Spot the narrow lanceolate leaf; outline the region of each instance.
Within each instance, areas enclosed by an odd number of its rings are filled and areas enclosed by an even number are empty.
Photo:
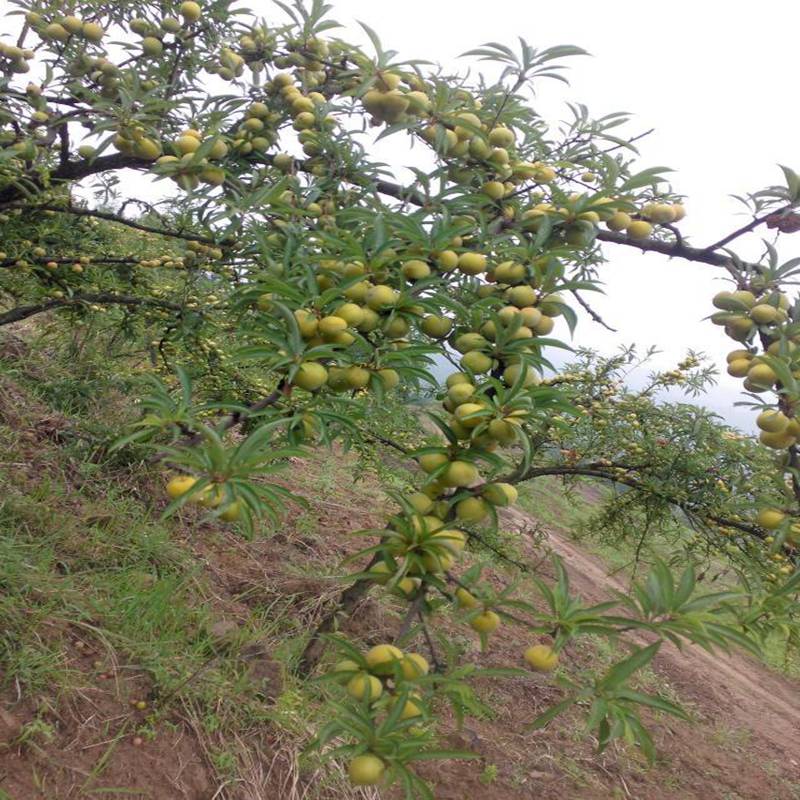
[[[656,642],[646,647],[638,649],[625,660],[613,666],[597,684],[598,688],[602,690],[612,690],[618,688],[637,671],[647,665],[654,657],[660,648],[661,642]]]
[[[534,719],[534,721],[527,726],[527,730],[534,730],[542,728],[577,702],[577,698],[571,697],[552,706]]]

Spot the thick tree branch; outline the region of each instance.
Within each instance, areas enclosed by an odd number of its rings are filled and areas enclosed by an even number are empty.
[[[68,297],[49,300],[38,304],[17,307],[0,314],[0,326],[8,325],[56,308],[78,305],[85,303],[108,305],[149,306],[176,311],[181,311],[182,307],[176,304],[158,300],[106,293],[94,294],[82,293]]]
[[[5,210],[22,209],[26,211],[49,211],[68,214],[80,217],[92,217],[120,224],[134,229],[167,237],[199,242],[204,244],[213,245],[224,244],[225,240],[221,242],[201,235],[188,232],[176,231],[156,227],[137,222],[113,213],[81,208],[73,206],[62,206],[55,204],[39,204],[11,203],[4,206]]]

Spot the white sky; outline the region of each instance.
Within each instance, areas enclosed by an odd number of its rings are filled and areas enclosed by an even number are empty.
[[[655,132],[640,143],[642,166],[672,166],[672,186],[687,197],[688,216],[679,226],[694,245],[707,245],[747,221],[729,194],[743,194],[782,181],[779,162],[800,170],[800,113],[794,81],[800,24],[800,5],[792,0],[764,0],[757,4],[740,0],[673,0],[667,4],[575,0],[567,5],[518,0],[490,3],[469,0],[332,0],[334,17],[348,29],[331,33],[369,44],[354,20],[363,20],[377,31],[385,47],[399,51],[401,58],[425,58],[452,67],[469,63],[458,54],[490,40],[514,46],[519,35],[538,48],[567,43],[586,48],[593,56],[569,59],[571,88],[554,81],[540,82],[537,108],[549,118],[561,118],[561,104],[567,100],[585,103],[596,116],[616,111],[633,113],[632,134],[655,127]],[[674,260],[606,244],[609,263],[601,268],[607,294],[586,297],[619,334],[613,334],[583,317],[574,342],[612,353],[620,343],[656,344],[663,352],[653,364],[668,369],[691,347],[710,354],[718,365],[724,365],[724,354],[735,346],[718,328],[701,319],[711,312],[710,297],[724,287],[721,269]],[[732,408],[741,383],[723,374],[705,402],[725,415],[730,423],[751,428],[751,412]],[[782,261],[800,254],[800,233],[781,242]],[[379,151],[403,162],[408,150],[399,138]],[[269,20],[277,19],[275,6],[267,0],[247,4]],[[751,257],[759,252],[759,236],[738,242],[740,254]],[[9,4],[0,0],[0,10],[7,11]]]

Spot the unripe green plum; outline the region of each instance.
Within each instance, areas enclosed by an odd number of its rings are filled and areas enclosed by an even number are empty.
[[[479,477],[479,473],[477,467],[473,464],[469,462],[455,460],[449,463],[442,476],[441,480],[446,486],[453,487],[465,487],[475,482]]]

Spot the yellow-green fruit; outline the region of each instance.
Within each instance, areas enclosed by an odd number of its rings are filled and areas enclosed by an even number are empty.
[[[343,673],[338,680],[342,683],[346,683],[353,676],[348,673],[357,673],[362,669],[356,662],[348,659],[346,659],[336,663],[331,671],[335,674],[338,673]]]
[[[194,477],[185,475],[177,476],[170,479],[166,486],[166,491],[170,498],[175,499],[187,493],[197,483],[198,479]]]
[[[408,497],[408,500],[412,507],[420,514],[426,514],[432,510],[434,504],[433,500],[423,493],[421,492],[415,492]]]
[[[770,409],[764,411],[759,414],[756,420],[756,424],[761,430],[773,433],[779,433],[786,430],[789,424],[789,419],[779,410]]]
[[[515,283],[524,280],[526,273],[525,266],[519,262],[509,261],[501,263],[494,268],[494,276],[497,281],[501,283]]]
[[[323,365],[315,362],[304,362],[299,367],[293,379],[292,383],[301,388],[309,391],[313,391],[318,389],[326,383],[327,379],[327,371]]]
[[[477,608],[480,604],[478,600],[466,589],[460,586],[455,593],[455,597],[459,606],[459,607],[469,609]]]
[[[398,648],[392,645],[383,644],[372,647],[365,655],[365,660],[370,671],[378,675],[391,675],[394,671],[394,666],[403,660],[404,656],[403,652]]]
[[[766,446],[775,449],[782,450],[787,448],[796,443],[797,438],[788,430],[778,433],[771,433],[763,430],[759,435],[759,441]]]
[[[775,322],[779,315],[779,311],[776,307],[766,304],[760,304],[753,307],[750,311],[750,317],[757,325],[766,325]]]
[[[512,287],[507,294],[508,301],[518,308],[534,305],[537,299],[535,290],[531,287],[526,285]]]
[[[739,303],[750,309],[754,307],[757,301],[755,296],[752,292],[745,290],[738,290],[730,294],[731,298],[738,303]]]
[[[516,441],[517,435],[517,426],[503,419],[494,419],[489,423],[488,430],[489,436],[502,444],[507,445]]]
[[[356,326],[359,331],[364,332],[368,332],[377,328],[380,322],[380,316],[375,311],[370,308],[363,308],[364,314],[364,320]]]
[[[514,486],[507,483],[499,482],[497,483],[487,484],[482,491],[482,495],[486,500],[494,505],[503,507],[511,505],[517,502],[518,496],[518,492]]]
[[[457,253],[451,250],[445,250],[439,252],[436,256],[436,262],[438,267],[443,271],[449,271],[455,269],[459,264],[459,257]]]
[[[753,357],[749,350],[743,349],[738,349],[732,351],[727,354],[726,359],[728,363],[738,360],[744,359],[749,360]]]
[[[471,398],[476,388],[472,384],[466,383],[459,383],[450,388],[447,393],[448,399],[458,406],[465,403]]]
[[[733,299],[733,293],[729,291],[722,291],[717,293],[716,293],[712,299],[712,304],[713,306],[722,310],[736,310],[737,305]]]
[[[643,240],[649,238],[652,233],[653,227],[649,222],[642,220],[633,220],[626,228],[626,232],[629,238],[636,240]]]
[[[541,319],[533,327],[534,333],[541,336],[545,336],[552,332],[556,322],[550,317],[542,315]]]
[[[421,561],[425,571],[432,573],[440,573],[449,570],[452,566],[454,562],[452,555],[445,553],[425,553],[422,557]]]
[[[179,11],[185,21],[191,23],[199,20],[202,12],[200,5],[192,0],[185,0],[179,7]]]
[[[81,32],[84,38],[92,42],[97,43],[101,41],[104,35],[104,30],[100,25],[91,22],[87,22],[82,25]]]
[[[402,317],[396,316],[386,322],[383,326],[383,330],[389,339],[402,339],[407,335],[410,329],[410,325],[406,319]]]
[[[387,390],[393,389],[400,384],[400,375],[396,370],[389,368],[383,368],[378,370],[376,374],[380,379]]]
[[[357,327],[363,321],[365,316],[364,311],[361,307],[353,303],[345,303],[338,307],[335,312],[335,316],[345,321],[346,325],[353,327]]]
[[[375,755],[369,754],[366,754],[355,757],[350,763],[348,767],[348,776],[351,784],[355,786],[370,786],[379,784],[382,780],[385,770],[385,765],[383,761]]]
[[[367,387],[369,382],[371,373],[365,368],[353,365],[349,367],[345,370],[345,377],[349,386],[354,389]]]
[[[727,369],[728,374],[734,377],[744,377],[748,374],[751,364],[751,360],[742,358],[743,359],[736,359],[729,362]]]
[[[662,224],[674,222],[676,213],[673,205],[664,203],[660,203],[658,204],[654,204],[649,210],[648,216],[653,222]]]
[[[776,509],[766,508],[759,511],[756,518],[756,522],[762,527],[771,530],[777,529],[787,516],[784,513]]]
[[[489,509],[486,503],[478,497],[470,497],[460,501],[456,505],[456,518],[469,522],[478,522],[485,518],[489,513]]]
[[[448,457],[442,453],[431,453],[420,456],[419,461],[420,467],[427,473],[432,473],[448,462]]]
[[[445,530],[439,530],[430,537],[430,542],[445,546],[454,553],[459,553],[463,551],[466,545],[467,539],[466,535],[462,531],[455,529],[447,529]]]
[[[173,147],[178,154],[182,156],[195,152],[200,147],[201,143],[196,137],[185,134],[176,139],[173,144]]]
[[[146,137],[142,137],[133,144],[133,154],[138,157],[147,160],[153,161],[160,157],[162,153],[160,145],[155,141]]]
[[[394,289],[389,286],[383,285],[377,285],[368,289],[365,299],[368,306],[375,311],[386,307],[395,305],[398,298],[398,294]]]
[[[453,325],[452,320],[446,317],[432,315],[428,315],[421,320],[420,327],[423,333],[433,338],[443,338],[449,334]]]
[[[364,674],[360,674],[351,678],[347,685],[347,692],[353,697],[359,700],[367,698],[371,700],[376,700],[382,694],[383,686],[380,680],[372,675]]]
[[[421,579],[405,577],[399,580],[396,585],[396,590],[404,596],[409,597],[413,595],[418,590],[421,585]]]
[[[464,333],[454,339],[453,346],[461,353],[466,353],[471,351],[484,349],[488,344],[487,338],[477,333]]]
[[[345,330],[348,326],[347,321],[341,317],[336,315],[329,315],[320,319],[318,323],[318,329],[319,333],[326,337],[334,336],[338,333]]]
[[[780,340],[771,343],[767,349],[767,352],[771,355],[793,354],[797,348],[797,345],[790,341],[786,340],[780,341]],[[730,353],[728,359],[730,362]]]
[[[530,665],[533,670],[541,672],[551,672],[557,667],[559,659],[558,654],[548,645],[539,644],[527,648],[524,653],[524,659]]]
[[[442,476],[442,480],[445,485],[451,487],[465,487],[475,482],[479,476],[479,472],[476,466],[470,462],[458,461],[453,461],[447,467]]]
[[[489,181],[483,185],[482,189],[483,193],[493,200],[497,201],[503,198],[506,193],[506,187],[501,181]]]
[[[241,515],[241,507],[239,501],[235,501],[228,505],[220,515],[220,518],[225,521],[232,522],[238,521]]]
[[[538,375],[532,367],[522,364],[512,364],[503,371],[503,381],[509,386],[513,385],[520,375],[524,373],[523,382],[523,386],[527,387],[538,384],[540,380]]]
[[[475,428],[485,420],[482,416],[472,416],[484,411],[484,406],[476,403],[462,403],[454,410],[454,415],[459,422],[466,428]],[[457,391],[468,384],[458,384],[449,391]]]
[[[469,623],[472,628],[477,632],[486,634],[494,632],[499,626],[501,621],[499,616],[491,610],[487,610],[476,616]]]
[[[226,175],[225,171],[221,167],[208,165],[201,171],[200,176],[201,180],[206,183],[213,186],[220,186],[224,183]]]
[[[379,584],[385,584],[390,580],[394,573],[386,563],[381,560],[369,569],[369,578],[373,581]]]
[[[407,653],[404,658],[401,665],[403,676],[406,680],[413,680],[428,674],[430,668],[426,659],[421,655],[417,653]]]
[[[76,34],[80,32],[82,27],[82,22],[77,16],[66,16],[61,19],[61,23],[66,30],[71,34]]]
[[[606,225],[611,231],[619,232],[628,228],[632,223],[631,217],[626,213],[621,211],[617,211],[606,221]]]
[[[431,270],[426,262],[419,260],[411,260],[404,263],[402,270],[403,276],[410,280],[421,280],[430,276]]]
[[[540,300],[538,306],[539,309],[543,315],[551,317],[556,317],[562,314],[565,303],[561,295],[557,294],[545,295]]]
[[[492,367],[493,362],[491,358],[480,351],[475,350],[466,353],[460,361],[460,365],[464,368],[472,371],[477,374],[488,372]]]
[[[163,51],[163,44],[160,39],[152,36],[143,37],[141,44],[143,52],[149,56],[159,56]]]
[[[748,369],[747,378],[756,385],[769,387],[775,384],[777,380],[777,375],[772,368],[765,364],[755,364]]]
[[[514,144],[515,136],[511,130],[502,126],[498,126],[490,131],[488,135],[489,143],[494,147],[507,148]]]
[[[458,269],[465,274],[472,275],[480,274],[486,271],[487,261],[486,256],[482,254],[468,252],[460,255],[458,259]]]
[[[422,710],[418,704],[414,702],[414,700],[409,698],[404,702],[402,710],[400,714],[400,720],[405,720],[414,718],[422,715]]]
[[[66,42],[69,38],[70,34],[64,26],[58,23],[49,23],[44,29],[43,34],[44,38],[53,39],[62,42]]]
[[[461,372],[453,373],[446,378],[446,384],[448,388],[450,388],[455,385],[459,383],[472,383],[472,378],[468,374]]]
[[[423,532],[432,533],[443,528],[444,524],[443,520],[437,516],[428,513],[421,518],[415,518],[413,521],[414,527],[417,532]]]

